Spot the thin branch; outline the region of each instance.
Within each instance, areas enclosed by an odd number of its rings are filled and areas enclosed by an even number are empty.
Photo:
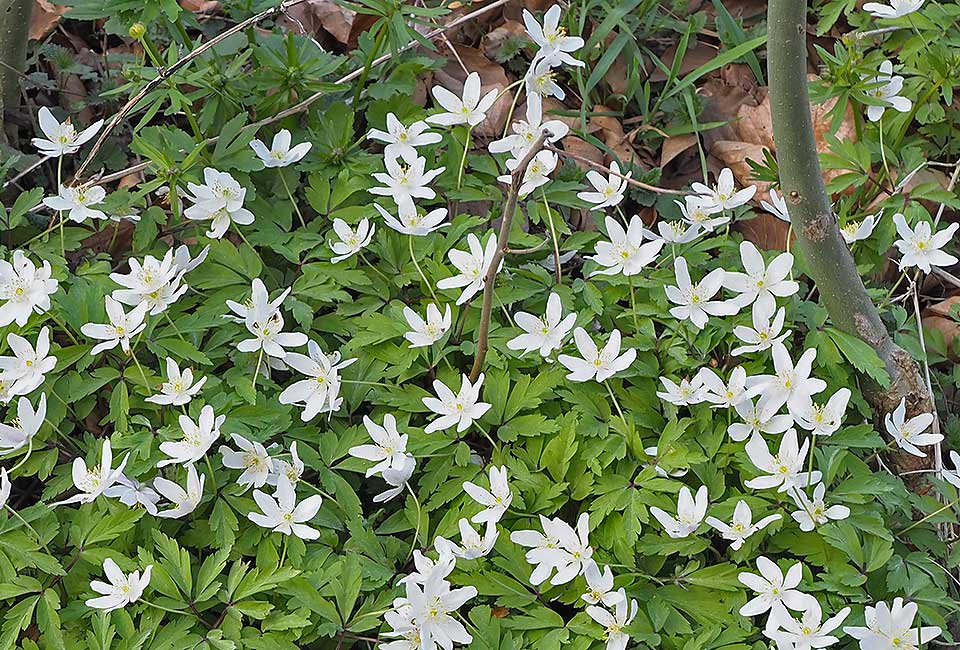
[[[168,68],[159,68],[157,77],[148,82],[136,93],[124,105],[101,132],[93,147],[75,173],[74,178],[79,180],[88,166],[103,145],[109,135],[123,119],[144,97],[191,61],[234,34],[239,32],[254,24],[272,16],[284,13],[289,8],[307,0],[286,0],[277,6],[259,13],[222,32],[215,37],[207,41],[188,53]]]
[[[528,166],[541,149],[548,135],[542,131],[511,174],[511,183],[508,191],[501,223],[496,249],[484,279],[484,288],[475,359],[470,375],[470,382],[476,381],[482,369],[488,347],[488,336],[493,303],[495,279],[508,247],[509,236],[519,196],[520,188]]]
[[[688,192],[659,187],[642,182],[613,171],[610,168],[584,157],[566,151],[549,144],[544,147],[564,157],[569,158],[588,165],[596,169],[626,181],[628,184],[656,193],[682,196],[688,194]]]

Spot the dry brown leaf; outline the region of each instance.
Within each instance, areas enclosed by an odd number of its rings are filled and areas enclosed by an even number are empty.
[[[50,0],[34,0],[33,8],[30,19],[29,34],[29,39],[34,40],[42,40],[54,30],[60,22],[62,14],[66,11],[66,7],[52,3]]]
[[[276,22],[285,29],[297,33],[304,31],[308,34],[317,35],[321,30],[332,36],[340,45],[349,46],[353,25],[356,14],[351,10],[338,4],[332,0],[306,0],[289,8]]]
[[[717,49],[701,42],[698,42],[696,46],[687,50],[681,63],[678,74],[682,76],[713,60],[717,54]],[[659,57],[669,67],[671,66],[677,51],[677,46],[673,45]],[[650,76],[650,80],[654,82],[661,82],[666,81],[667,77],[665,73],[656,67]]]
[[[447,88],[456,94],[460,95],[467,75],[464,69],[478,73],[481,80],[481,93],[485,94],[493,90],[502,92],[509,86],[510,81],[503,67],[487,58],[483,53],[474,48],[457,44],[452,44],[455,49],[456,56],[449,51],[449,47],[441,47],[441,53],[449,59],[446,66],[435,73],[435,82]],[[511,93],[504,93],[487,113],[487,119],[474,129],[474,135],[479,138],[500,138],[507,121],[512,101]]]
[[[615,159],[624,164],[628,164],[637,160],[637,154],[630,143],[619,119],[613,116],[594,115],[588,121],[598,127],[597,137],[609,148],[612,154],[607,156],[607,163]],[[592,111],[598,113],[610,113],[615,111],[606,106],[599,104],[593,106]]]
[[[662,146],[659,166],[664,167],[680,154],[697,144],[698,138],[696,134],[685,134],[676,136],[670,136],[665,139]]]
[[[960,322],[955,321],[951,314],[955,306],[960,306],[960,296],[950,296],[940,302],[926,308],[923,313],[922,324],[927,328],[937,330],[943,334],[951,359],[957,360],[954,348],[954,342],[960,332]]]
[[[184,9],[193,13],[210,14],[216,13],[221,8],[221,3],[216,0],[180,0],[179,4]]]
[[[502,44],[509,39],[521,36],[525,34],[525,29],[522,23],[508,19],[502,24],[483,36],[481,43],[481,47],[485,56],[492,60],[495,60]]]

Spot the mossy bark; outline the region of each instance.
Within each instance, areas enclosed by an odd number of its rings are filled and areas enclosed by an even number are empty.
[[[20,84],[19,74],[23,73],[25,68],[29,27],[33,0],[0,0],[0,142],[5,140],[3,111],[15,109],[19,104]]]
[[[796,238],[796,247],[806,262],[808,273],[815,283],[832,322],[836,327],[868,343],[883,361],[891,380],[890,387],[870,386],[866,395],[875,408],[878,419],[895,408],[902,398],[906,398],[908,413],[930,412],[932,401],[915,360],[892,340],[864,286],[852,256],[840,232],[839,226],[823,181],[815,139],[807,87],[806,17],[807,5],[806,0],[770,0],[768,7],[768,72],[773,126],[781,183]],[[899,469],[906,470],[929,466],[928,461],[901,453],[896,460]]]

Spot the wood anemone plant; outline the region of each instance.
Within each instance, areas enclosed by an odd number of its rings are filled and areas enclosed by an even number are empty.
[[[890,379],[889,386],[883,387],[872,381],[864,393],[875,408],[878,419],[890,412],[905,398],[909,416],[931,411],[935,404],[915,360],[892,340],[864,286],[852,256],[841,234],[838,222],[824,184],[816,146],[807,87],[806,0],[769,0],[768,12],[768,64],[771,110],[781,185],[796,238],[796,247],[805,260],[808,273],[814,281],[832,322],[839,329],[869,344],[883,361]],[[930,467],[930,461],[900,452],[893,460],[900,471],[909,471]]]

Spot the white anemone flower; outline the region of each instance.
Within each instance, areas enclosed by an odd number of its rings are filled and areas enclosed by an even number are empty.
[[[601,350],[584,328],[579,327],[574,330],[574,339],[581,358],[565,355],[558,355],[558,362],[571,372],[565,376],[568,380],[576,382],[584,382],[592,380],[603,382],[631,366],[637,357],[637,350],[632,348],[628,349],[621,355],[621,333],[616,328],[612,331],[605,346]]]
[[[735,356],[759,352],[770,348],[775,344],[781,344],[792,334],[791,330],[783,330],[786,312],[782,306],[778,310],[775,304],[771,306],[768,302],[756,301],[753,305],[751,311],[752,327],[740,325],[734,327],[734,335],[746,345],[736,347],[730,353]]]
[[[514,314],[515,324],[525,332],[507,341],[507,347],[512,350],[522,350],[523,354],[536,350],[544,357],[548,357],[553,351],[561,348],[565,340],[575,323],[577,315],[574,311],[563,317],[562,310],[562,305],[558,294],[551,292],[548,298],[545,313],[541,318],[525,312],[518,312]]]
[[[686,195],[683,202],[675,201],[681,212],[682,220],[692,226],[700,227],[706,232],[713,232],[717,227],[727,224],[730,220],[730,215],[726,214],[713,203],[709,198],[697,195]]]
[[[50,330],[45,325],[38,334],[36,347],[32,346],[28,340],[14,333],[8,334],[7,340],[14,357],[0,357],[0,381],[10,384],[9,392],[10,396],[27,395],[43,384],[46,374],[53,370],[57,362],[56,357],[49,355],[50,345]]]
[[[442,208],[435,209],[425,214],[421,214],[413,205],[402,206],[396,218],[378,204],[374,204],[375,209],[380,213],[388,227],[400,233],[412,236],[425,236],[447,225],[445,221],[447,216],[447,208]]]
[[[335,256],[331,258],[331,262],[336,264],[358,253],[370,243],[375,231],[375,225],[371,225],[368,218],[362,218],[355,231],[343,220],[336,217],[333,221],[333,228],[340,241],[333,242],[329,244]]]
[[[902,598],[895,598],[889,607],[884,601],[865,608],[865,627],[849,626],[842,628],[845,633],[858,640],[861,650],[913,650],[927,644],[942,634],[941,628],[936,626],[913,626],[918,610],[916,603],[905,603]]]
[[[840,230],[844,240],[849,246],[859,241],[867,240],[870,237],[879,221],[881,214],[870,215],[859,221],[855,220],[847,222]]]
[[[906,420],[906,407],[905,398],[902,398],[900,403],[892,413],[887,413],[884,422],[887,432],[894,440],[900,448],[915,456],[926,457],[926,453],[918,448],[938,444],[943,440],[943,435],[939,433],[926,433],[927,429],[933,424],[935,417],[931,412],[922,413]]]
[[[931,273],[931,267],[947,267],[957,263],[957,257],[942,250],[950,241],[960,224],[954,223],[943,229],[934,233],[930,224],[925,221],[920,221],[914,228],[910,228],[902,214],[897,213],[892,216],[900,238],[894,243],[902,255],[899,265],[901,270],[912,267],[918,267],[925,273]]]
[[[429,131],[429,125],[423,121],[415,121],[408,127],[403,125],[393,112],[389,112],[386,116],[386,125],[387,131],[372,128],[367,134],[367,138],[373,140],[385,143],[384,155],[388,157],[409,156],[416,155],[416,147],[442,142],[442,135]]]
[[[762,518],[756,522],[752,522],[752,512],[746,501],[740,500],[736,504],[731,522],[729,524],[714,517],[706,517],[706,523],[722,534],[723,538],[732,542],[730,546],[734,551],[740,549],[747,538],[774,522],[783,518],[781,514],[773,514]]]
[[[23,328],[32,313],[42,314],[51,308],[50,296],[58,290],[58,280],[50,278],[52,271],[49,262],[43,261],[39,268],[20,250],[14,250],[11,263],[0,259],[0,300],[4,301],[0,308],[0,327],[4,327],[13,322]]]
[[[632,216],[626,229],[614,218],[606,217],[604,221],[609,241],[601,241],[595,244],[595,255],[588,258],[603,267],[595,271],[590,275],[611,275],[622,274],[629,277],[640,273],[643,269],[656,260],[665,243],[662,239],[655,239],[643,244],[644,229],[642,220],[637,216]]]
[[[593,187],[595,191],[578,192],[577,197],[582,200],[591,204],[590,210],[601,210],[618,205],[624,199],[624,194],[628,186],[628,180],[632,177],[632,172],[622,175],[618,162],[612,161],[607,179],[598,172],[593,170],[587,172],[587,179]]]
[[[88,323],[81,326],[81,332],[88,337],[103,341],[94,346],[90,351],[90,355],[96,355],[103,351],[115,348],[118,344],[125,353],[129,354],[131,349],[130,345],[131,337],[136,336],[146,327],[145,318],[150,305],[144,301],[127,313],[124,312],[122,305],[110,296],[105,296],[105,307],[110,323],[106,324]]]
[[[163,405],[181,406],[189,403],[205,384],[207,377],[203,377],[195,381],[192,369],[186,368],[181,371],[175,360],[167,356],[166,361],[167,380],[161,384],[160,393],[147,398],[145,401]]]
[[[231,435],[233,443],[240,449],[237,451],[225,445],[221,445],[219,449],[224,467],[231,469],[239,469],[244,470],[236,482],[241,486],[259,488],[266,484],[274,468],[274,462],[262,443],[255,441],[251,441],[235,433]]]
[[[266,145],[258,139],[252,140],[249,145],[266,168],[274,168],[285,167],[298,162],[306,156],[312,146],[312,142],[304,142],[291,147],[291,132],[286,129],[281,129],[273,138],[270,149],[267,149]]]
[[[169,457],[156,463],[158,468],[173,464],[184,465],[189,465],[198,461],[205,455],[212,445],[220,436],[220,429],[227,416],[222,415],[216,417],[212,406],[206,404],[201,410],[199,418],[196,423],[187,415],[180,415],[178,420],[183,436],[180,440],[162,442],[158,448]]]
[[[113,455],[109,439],[104,439],[101,452],[100,463],[89,468],[82,458],[75,458],[72,467],[72,479],[79,493],[67,499],[51,504],[51,507],[75,503],[91,503],[106,490],[116,483],[122,474],[129,455],[125,455],[116,469],[112,468]]]
[[[809,451],[810,439],[805,439],[801,447],[796,430],[792,428],[783,433],[777,454],[771,454],[764,439],[758,434],[754,434],[744,447],[752,464],[762,473],[759,477],[746,481],[745,485],[752,489],[762,489],[777,488],[778,492],[796,491],[804,487],[818,483],[823,476],[819,470],[809,471],[804,462]]]
[[[560,26],[561,8],[558,4],[554,4],[545,12],[542,25],[526,8],[522,14],[523,21],[527,33],[539,49],[534,60],[544,61],[553,66],[562,64],[578,67],[585,66],[584,62],[575,58],[570,54],[584,47],[584,40],[579,37],[569,36],[566,29]]]
[[[685,538],[696,532],[706,515],[708,504],[708,491],[706,486],[701,486],[694,497],[689,487],[683,486],[679,491],[676,518],[657,506],[650,507],[650,512],[658,521],[671,538]]]
[[[705,199],[706,209],[721,210],[730,210],[748,203],[756,193],[756,186],[749,186],[741,190],[736,190],[733,172],[728,168],[723,168],[717,178],[717,184],[713,187],[709,187],[701,183],[694,183],[690,186],[694,192]]]
[[[526,197],[537,188],[547,184],[550,180],[549,175],[556,169],[558,162],[558,156],[555,152],[547,150],[540,150],[529,162],[524,172],[518,192],[520,197]],[[511,159],[506,162],[506,166],[510,174],[501,175],[497,179],[500,183],[511,184],[513,179],[513,175],[522,160]]]
[[[38,112],[38,123],[45,138],[33,138],[31,142],[43,156],[56,157],[76,153],[82,145],[91,140],[99,131],[103,124],[103,120],[98,120],[85,129],[78,133],[69,119],[61,124],[47,107],[41,107]]]
[[[441,314],[440,309],[432,303],[427,306],[426,319],[421,318],[419,314],[409,307],[405,306],[403,312],[405,318],[411,329],[403,335],[410,344],[410,348],[427,347],[432,345],[441,339],[452,325],[452,313],[449,303],[445,307],[445,311]]]
[[[789,211],[784,196],[780,194],[774,189],[770,189],[769,194],[770,202],[761,200],[760,204],[764,210],[778,219],[787,223],[790,223]]]
[[[903,91],[904,77],[897,75],[893,75],[893,65],[891,61],[885,59],[879,67],[878,75],[872,78],[866,75],[862,78],[874,88],[865,92],[873,99],[881,103],[877,105],[871,105],[867,107],[867,115],[869,120],[873,122],[879,121],[888,107],[905,114],[910,111],[913,105],[910,99],[899,94]]]
[[[0,454],[6,454],[17,450],[29,444],[39,431],[45,420],[47,407],[45,394],[41,394],[35,410],[28,397],[19,398],[17,405],[17,418],[10,424],[0,423]]]
[[[198,473],[195,465],[191,464],[187,466],[187,477],[186,490],[174,482],[162,477],[154,478],[153,488],[174,506],[157,513],[157,517],[176,519],[192,513],[202,500],[205,475]]]
[[[721,268],[714,269],[708,273],[696,284],[692,283],[689,273],[686,259],[682,256],[675,259],[675,274],[677,285],[665,287],[667,297],[675,306],[670,309],[670,314],[679,320],[688,320],[698,329],[703,329],[711,316],[726,316],[736,314],[740,307],[730,301],[713,300],[715,296],[720,292],[726,272]]]
[[[66,212],[69,220],[77,223],[81,223],[89,219],[100,220],[108,218],[105,212],[89,207],[102,203],[106,196],[106,191],[101,187],[96,185],[88,187],[70,187],[60,184],[57,196],[48,197],[43,199],[43,204],[48,207],[59,212]]]
[[[464,431],[470,427],[474,421],[480,418],[491,408],[491,404],[479,401],[481,388],[485,377],[482,372],[475,383],[471,383],[469,378],[466,374],[462,374],[462,383],[459,391],[456,395],[441,380],[435,380],[432,385],[438,397],[422,397],[423,404],[435,414],[440,416],[428,424],[423,431],[427,433],[445,430],[455,425],[458,433]]]
[[[287,535],[293,535],[304,540],[314,540],[320,536],[320,532],[306,524],[318,513],[323,498],[319,495],[310,496],[297,504],[294,486],[284,477],[279,477],[274,495],[270,496],[258,489],[253,490],[253,497],[262,513],[254,512],[248,513],[248,519],[259,526]]]
[[[448,257],[459,273],[451,277],[442,279],[437,282],[437,287],[441,289],[462,288],[461,296],[456,301],[456,305],[462,305],[485,288],[485,277],[493,261],[497,245],[497,237],[493,233],[489,236],[485,245],[481,245],[479,238],[474,233],[468,233],[467,238],[469,252],[453,249],[448,252]]]
[[[497,98],[499,91],[495,88],[481,97],[481,79],[479,73],[471,72],[467,77],[464,83],[462,96],[459,97],[449,90],[441,86],[434,86],[431,91],[436,103],[443,108],[443,112],[427,117],[426,121],[431,124],[450,126],[465,124],[472,128],[484,121]]]
[[[109,583],[98,580],[91,581],[90,588],[95,592],[103,595],[86,600],[85,604],[89,607],[107,612],[122,608],[139,600],[142,596],[151,579],[152,565],[146,565],[141,576],[140,571],[134,571],[129,574],[124,574],[114,560],[107,558],[102,565]]]
[[[827,506],[825,502],[826,488],[825,483],[819,483],[814,489],[812,500],[801,490],[789,492],[800,510],[791,513],[792,518],[799,524],[801,530],[807,532],[814,530],[816,526],[827,523],[832,520],[837,521],[846,519],[850,514],[850,509],[842,505]]]
[[[884,4],[877,2],[873,2],[865,3],[862,8],[876,18],[883,19],[894,19],[906,16],[920,9],[924,5],[924,0],[888,0],[888,4]]]

